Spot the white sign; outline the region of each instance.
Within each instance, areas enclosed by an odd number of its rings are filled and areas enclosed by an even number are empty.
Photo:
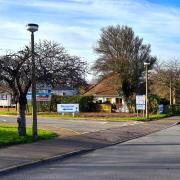
[[[145,95],[137,95],[136,98],[136,104],[145,104]]]
[[[137,104],[136,107],[137,110],[145,110],[145,105],[141,104],[143,105],[139,104]]]
[[[79,112],[79,104],[57,104],[57,112],[60,113],[74,113]]]
[[[145,110],[145,95],[137,95],[136,98],[136,109],[139,110]]]

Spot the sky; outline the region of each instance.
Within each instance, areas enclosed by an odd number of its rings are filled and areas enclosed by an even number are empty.
[[[15,51],[21,49],[30,42],[30,35],[25,26],[28,23],[34,23],[39,24],[39,31],[35,33],[35,41],[47,39],[63,45],[68,52],[72,55],[76,55],[87,61],[89,65],[92,65],[98,57],[93,50],[96,45],[101,33],[101,28],[111,25],[127,25],[133,28],[135,34],[144,39],[144,43],[151,43],[152,54],[161,59],[180,58],[180,0],[0,0],[0,54],[3,54],[5,50],[10,50]]]

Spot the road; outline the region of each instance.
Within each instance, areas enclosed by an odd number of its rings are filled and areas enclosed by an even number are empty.
[[[71,131],[71,134],[80,134],[89,132],[93,132],[111,128],[121,127],[122,126],[133,125],[141,122],[130,121],[118,122],[103,121],[77,120],[68,120],[49,118],[38,118],[38,123],[39,127],[41,127],[53,130],[57,132],[60,130],[64,129],[67,131]],[[0,122],[5,123],[16,123],[16,117],[14,116],[0,116]],[[27,118],[27,124],[31,126],[32,122],[30,118]]]
[[[114,180],[175,180],[180,179],[180,125],[178,125],[167,129],[147,136],[129,141],[125,143],[97,150],[90,153],[79,156],[75,156],[64,160],[65,161],[60,160],[39,166],[28,168],[11,173],[0,177],[1,180],[46,180]]]

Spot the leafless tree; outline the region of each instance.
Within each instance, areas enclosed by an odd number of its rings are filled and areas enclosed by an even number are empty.
[[[169,91],[169,99],[170,105],[175,104],[176,104],[177,97],[178,98],[180,98],[179,96],[180,86],[180,61],[177,59],[174,58],[170,59],[161,63],[157,63],[155,67],[155,71],[152,77],[152,82],[156,92],[158,95],[163,93],[158,91],[158,87],[163,87],[164,89],[164,91]]]
[[[43,41],[36,44],[35,52],[36,70],[35,69],[37,83],[39,82],[48,84],[53,86],[60,85],[69,85],[73,87],[77,87],[85,83],[86,63],[77,56],[70,56],[65,50],[62,46],[54,42],[48,41]],[[20,136],[26,135],[26,123],[25,112],[27,101],[26,95],[28,91],[31,86],[31,53],[29,47],[25,47],[24,49],[15,53],[7,53],[6,55],[0,56],[0,79],[2,83],[6,84],[12,91],[14,95],[15,101],[19,103],[19,125],[18,130]]]

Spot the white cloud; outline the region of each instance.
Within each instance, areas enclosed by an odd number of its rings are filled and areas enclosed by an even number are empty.
[[[36,34],[36,39],[43,39],[54,40],[62,44],[71,52],[83,57],[91,62],[96,57],[93,53],[92,47],[95,45],[100,33],[100,28],[104,26],[120,24],[123,25],[128,25],[132,27],[137,35],[144,38],[144,42],[152,44],[152,53],[158,56],[165,57],[169,57],[173,56],[180,57],[179,44],[180,46],[180,33],[179,29],[180,25],[180,7],[169,7],[150,3],[145,0],[72,0],[60,1],[54,0],[50,1],[44,0],[18,0],[14,1],[10,0],[6,1],[0,1],[0,2],[4,7],[17,6],[23,9],[27,8],[27,10],[31,15],[36,14],[31,18],[31,22],[39,22],[40,27],[38,32]],[[28,34],[25,30],[25,26],[27,19],[22,17],[21,19],[12,20],[8,13],[6,18],[4,14],[1,17],[0,22],[2,25],[0,28],[0,33],[4,35],[1,37],[0,46],[4,48],[4,45],[8,49],[21,47],[28,42]]]

